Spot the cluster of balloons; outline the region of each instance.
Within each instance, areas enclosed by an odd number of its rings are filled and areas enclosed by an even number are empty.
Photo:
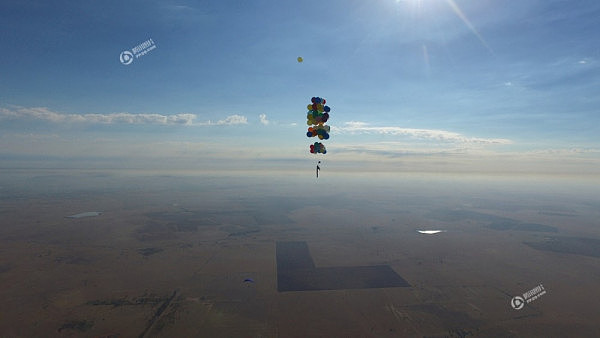
[[[317,126],[309,127],[307,133],[307,137],[313,137],[317,136],[321,140],[325,139],[329,139],[329,135],[330,127],[327,125],[315,125]]]
[[[330,107],[326,105],[326,100],[319,97],[311,97],[311,103],[307,107],[308,111],[307,116],[307,125],[310,125],[306,134],[308,138],[317,136],[320,140],[329,139],[330,126],[324,124],[329,118]],[[310,148],[310,153],[326,153],[325,146],[319,142],[315,142]]]
[[[310,110],[307,115],[307,125],[311,125],[322,124],[328,121],[329,115],[328,113],[323,113],[316,110]]]
[[[325,105],[326,100],[318,97],[314,97],[311,99],[312,103],[307,106],[308,111],[307,118],[307,125],[314,125],[326,123],[329,118],[330,107]]]
[[[322,143],[318,142],[316,142],[312,145],[310,145],[310,152],[315,154],[319,153],[326,154],[326,152],[327,152],[325,147]]]

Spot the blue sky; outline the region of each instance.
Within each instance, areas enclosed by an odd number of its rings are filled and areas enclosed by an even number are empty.
[[[284,167],[304,165],[317,157],[307,152],[314,139],[306,138],[306,106],[313,95],[326,98],[332,110],[329,123],[333,136],[325,142],[329,152],[321,157],[333,166],[353,164],[353,168],[426,171],[496,170],[545,171],[597,174],[600,161],[600,50],[600,3],[596,1],[405,0],[275,1],[8,1],[0,3],[0,148],[0,167],[31,166],[125,167],[244,168],[255,162]],[[127,65],[120,63],[120,54],[151,38],[157,47]]]

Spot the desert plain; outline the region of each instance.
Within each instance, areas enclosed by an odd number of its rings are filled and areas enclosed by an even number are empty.
[[[5,337],[496,337],[600,337],[600,188],[597,178],[555,177],[514,177],[404,173],[372,174],[324,172],[317,180],[308,169],[306,173],[169,173],[86,170],[14,170],[0,173],[0,336]],[[546,292],[515,310],[510,300],[542,285]],[[418,230],[443,230],[435,233],[422,233]]]

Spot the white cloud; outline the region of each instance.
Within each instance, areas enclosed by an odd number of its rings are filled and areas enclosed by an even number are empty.
[[[458,133],[443,130],[427,129],[421,129],[405,128],[393,126],[389,127],[381,127],[369,126],[368,123],[356,121],[349,121],[351,122],[346,122],[344,127],[332,128],[332,131],[344,133],[365,134],[373,134],[398,135],[411,137],[419,139],[427,139],[445,142],[479,144],[512,144],[512,141],[507,139],[489,138],[482,138],[468,137]]]
[[[391,157],[418,156],[445,155],[452,155],[472,153],[474,150],[465,148],[455,147],[444,148],[442,147],[421,147],[412,145],[408,143],[390,142],[379,142],[375,143],[365,143],[357,145],[336,145],[336,151],[340,153],[358,153],[373,154]]]
[[[247,119],[245,116],[239,115],[235,114],[237,115],[231,115],[222,120],[215,122],[210,121],[202,123],[197,123],[200,125],[229,125],[248,124]]]
[[[221,120],[217,121],[195,122],[197,115],[189,113],[185,113],[170,115],[165,115],[153,113],[144,113],[136,114],[123,112],[121,113],[97,114],[92,113],[86,114],[67,114],[55,112],[43,107],[35,107],[31,108],[19,107],[15,109],[0,108],[0,119],[23,120],[38,120],[56,123],[80,123],[103,124],[148,124],[171,125],[228,125],[247,124],[247,118],[240,115],[231,115]]]
[[[553,148],[549,149],[543,149],[530,151],[522,153],[527,156],[532,155],[546,155],[558,156],[581,155],[600,155],[600,149],[590,148],[571,148],[567,149],[561,148]]]
[[[263,125],[268,125],[269,123],[268,119],[267,121],[266,113],[265,115],[264,113],[259,115],[260,121]]]

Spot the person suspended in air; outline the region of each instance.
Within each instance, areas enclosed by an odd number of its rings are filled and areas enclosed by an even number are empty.
[[[318,179],[319,175],[320,167],[319,165],[321,162],[322,161],[318,161],[318,163],[316,167],[316,176]]]

